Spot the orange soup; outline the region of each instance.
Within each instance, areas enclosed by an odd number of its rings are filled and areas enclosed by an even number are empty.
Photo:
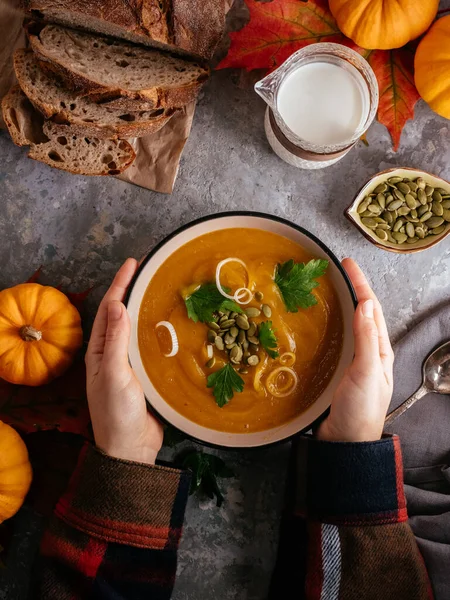
[[[267,430],[288,422],[309,407],[325,389],[337,365],[342,348],[343,322],[339,300],[326,271],[317,277],[303,304],[314,304],[308,307],[299,307],[297,312],[289,312],[287,306],[292,299],[287,296],[291,286],[305,285],[292,280],[292,272],[285,268],[285,288],[275,282],[276,273],[284,274],[278,266],[292,260],[303,265],[316,258],[291,240],[276,234],[254,229],[236,229],[216,231],[202,236],[181,247],[164,262],[152,279],[145,293],[139,313],[138,332],[139,349],[145,369],[155,388],[167,403],[188,419],[203,426],[224,432],[241,433]],[[206,323],[189,317],[186,300],[199,312],[206,306],[192,303],[192,298],[200,303],[199,289],[212,294],[217,302],[216,271],[218,264],[228,258],[239,259],[225,263],[219,273],[219,285],[231,298]],[[222,406],[218,406],[216,394],[220,394],[219,383],[227,384],[226,378],[210,377],[221,369],[230,371],[236,387]],[[241,291],[236,297],[241,302],[251,299],[247,304],[237,303],[232,298],[239,288],[250,290],[248,297]],[[165,326],[157,326],[162,321],[173,326],[172,332]],[[173,355],[173,340],[178,346],[178,351]],[[219,293],[219,299],[228,300]]]

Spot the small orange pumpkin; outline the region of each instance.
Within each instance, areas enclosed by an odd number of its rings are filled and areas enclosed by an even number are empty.
[[[61,375],[71,364],[76,353],[81,346],[83,338],[79,313],[66,296],[57,289],[33,283],[24,283],[0,292],[0,378],[12,383],[33,386],[42,385]]]
[[[19,434],[10,426],[0,421],[0,523],[14,515],[22,505],[31,483],[32,477],[32,469],[29,461],[27,448]]]
[[[445,118],[450,119],[450,14],[436,21],[419,44],[415,56],[415,82],[418,92],[434,111]]]
[[[391,49],[400,47],[419,36],[428,29],[437,13],[439,0],[329,0],[329,6],[340,30],[362,48],[371,49]]]

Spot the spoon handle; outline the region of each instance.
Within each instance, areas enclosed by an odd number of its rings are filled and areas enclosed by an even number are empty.
[[[431,391],[423,385],[419,389],[386,417],[385,421],[385,425],[389,425],[401,415],[405,412],[421,398]]]

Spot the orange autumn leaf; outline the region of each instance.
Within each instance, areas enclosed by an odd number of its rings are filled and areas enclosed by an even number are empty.
[[[261,2],[254,0],[245,0],[250,14],[250,21],[244,28],[237,32],[230,33],[231,43],[229,53],[217,68],[243,68],[249,71],[256,69],[266,69],[271,70],[282,64],[292,53],[308,45],[319,42],[331,42],[343,44],[357,51],[369,61],[379,82],[380,102],[377,116],[380,123],[386,126],[392,138],[394,150],[398,148],[401,132],[407,120],[413,118],[414,106],[419,97],[413,81],[413,51],[408,47],[390,51],[377,50],[371,51],[360,48],[342,34],[329,10],[327,0],[309,0],[305,2],[297,0],[273,0],[269,2]]]
[[[414,83],[413,68],[414,52],[407,46],[400,49],[387,51],[381,50],[360,50],[361,54],[367,59],[375,73],[379,84],[379,104],[377,116],[379,122],[386,126],[392,138],[394,151],[398,149],[401,133],[407,120],[414,118],[414,106],[420,97]]]

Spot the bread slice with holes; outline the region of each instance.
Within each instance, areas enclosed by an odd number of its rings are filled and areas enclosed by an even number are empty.
[[[149,111],[129,112],[119,111],[103,105],[99,105],[88,98],[78,97],[76,93],[57,83],[53,77],[49,77],[40,69],[39,64],[33,52],[25,49],[18,49],[14,55],[14,68],[20,86],[33,105],[46,117],[60,124],[73,124],[81,127],[87,136],[92,135],[102,139],[109,139],[139,137],[156,132],[164,126],[177,109],[158,109]]]
[[[208,59],[212,57],[215,49],[223,34],[225,22],[225,0],[44,0],[28,0],[28,11],[34,19],[42,19],[75,28],[79,28],[129,40],[136,43],[149,45],[171,51],[184,52]]]
[[[192,61],[157,50],[131,44],[98,35],[93,35],[54,25],[40,27],[33,24],[28,27],[30,44],[45,71],[49,71],[56,75],[66,86],[81,95],[86,95],[97,101],[106,102],[122,98],[135,100],[137,105],[143,102],[147,108],[167,108],[183,106],[196,98],[203,82],[207,80],[209,73],[208,67],[196,61]]]
[[[40,113],[36,111],[19,86],[14,86],[3,99],[2,104],[3,117],[12,139],[17,146],[30,146],[29,157],[51,166],[74,174],[87,175],[115,175],[124,171],[133,161],[135,157],[134,151],[130,144],[124,140],[101,140],[95,137],[87,137],[74,126],[56,124],[50,121],[45,121]]]

